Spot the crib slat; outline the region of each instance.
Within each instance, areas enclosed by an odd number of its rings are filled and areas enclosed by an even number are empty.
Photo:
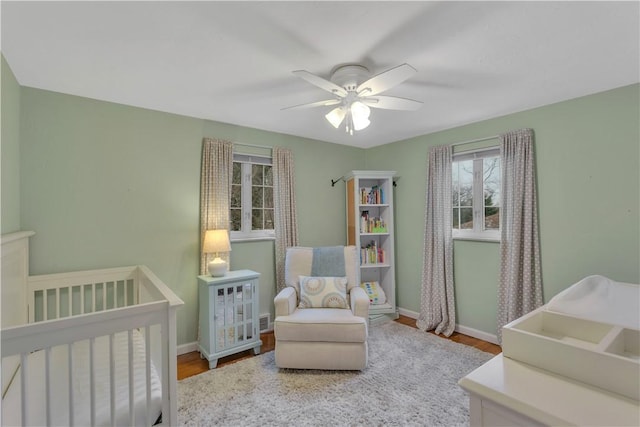
[[[43,299],[43,309],[42,313],[43,317],[42,320],[44,321],[48,320],[48,294],[46,289],[42,291]]]
[[[21,374],[20,378],[21,384],[21,408],[22,424],[28,427],[29,423],[27,411],[27,398],[28,394],[27,385],[27,377],[28,369],[27,354],[22,352],[20,356],[21,360]]]
[[[90,412],[91,426],[96,426],[95,407],[95,372],[94,355],[95,337],[91,337],[89,341],[89,361],[90,373],[89,371],[90,379]]]
[[[49,290],[46,291],[47,295],[47,301],[48,303],[51,298],[53,305],[51,312],[51,319],[56,319],[57,315],[57,308],[55,304],[57,289],[53,289],[53,292],[51,296],[48,294],[50,294]]]
[[[46,426],[52,426],[51,413],[51,401],[52,397],[51,392],[51,383],[50,379],[51,371],[51,347],[45,348],[45,376],[46,408]]]
[[[96,295],[96,285],[94,282],[91,286],[92,298],[92,312],[96,312],[96,304],[97,300]]]
[[[116,408],[115,399],[115,365],[114,342],[114,334],[110,334],[109,339],[109,358],[110,368],[109,372],[110,376],[110,401],[111,405],[110,407],[111,425],[114,426],[115,424],[115,412]]]
[[[85,314],[85,287],[84,285],[80,285],[80,314]]]
[[[124,305],[125,307],[129,306],[128,301],[128,296],[127,281],[125,280],[123,281],[124,297]]]
[[[129,390],[129,422],[131,426],[135,425],[134,422],[134,385],[133,352],[133,331],[128,329],[128,356]]]
[[[68,359],[69,381],[69,388],[68,386],[69,394],[69,425],[72,427],[74,426],[74,406],[73,391],[74,387],[73,362],[73,343],[68,343]]]
[[[147,412],[146,425],[150,426],[152,421],[151,418],[151,407],[150,409],[151,401],[151,369],[150,346],[150,327],[148,324],[145,328],[145,357],[146,379],[146,404]]]
[[[101,286],[102,291],[101,292],[102,296],[102,300],[101,311],[107,310],[106,291],[106,283],[102,283],[102,288]]]

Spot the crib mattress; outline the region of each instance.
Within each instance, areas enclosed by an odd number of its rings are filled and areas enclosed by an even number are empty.
[[[140,333],[134,330],[133,337],[134,405],[135,425],[154,424],[160,415],[162,408],[162,400],[161,383],[155,368],[151,363],[151,398],[149,403],[151,418],[147,423],[146,382],[144,339]],[[90,359],[89,340],[74,343],[73,349],[73,413],[75,425],[91,425],[90,410],[91,406],[90,393]],[[51,386],[52,394],[51,409],[52,425],[63,426],[70,425],[69,414],[69,374],[68,347],[64,345],[51,348]],[[111,425],[109,342],[109,337],[96,337],[94,349],[96,426]],[[35,426],[46,425],[46,413],[45,356],[44,351],[37,351],[28,356],[27,364],[28,424]],[[129,401],[128,336],[127,331],[115,334],[114,345],[115,373],[115,425],[129,425]],[[18,426],[23,425],[20,407],[21,385],[19,370],[2,401],[2,426]]]

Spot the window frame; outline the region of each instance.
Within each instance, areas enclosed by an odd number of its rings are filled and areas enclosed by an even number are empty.
[[[501,238],[501,231],[499,227],[497,230],[485,230],[484,225],[485,221],[484,190],[483,163],[485,158],[498,157],[500,160],[500,167],[502,167],[502,160],[500,146],[492,146],[484,148],[475,149],[452,154],[452,168],[455,163],[469,160],[473,160],[472,208],[473,210],[473,229],[460,229],[452,228],[452,237],[456,240],[468,240],[483,241],[500,242]],[[450,213],[452,216],[454,207],[452,203]],[[501,208],[502,200],[497,208]]]
[[[265,165],[273,167],[272,157],[263,155],[235,153],[234,151],[233,156],[233,163],[240,163],[242,168],[241,173],[241,215],[242,219],[241,226],[241,230],[232,230],[231,215],[232,206],[229,207],[230,213],[229,225],[230,233],[230,238],[232,242],[267,240],[275,240],[275,229],[252,230],[252,211],[253,207],[252,200],[252,165]],[[234,185],[232,180],[231,187]]]

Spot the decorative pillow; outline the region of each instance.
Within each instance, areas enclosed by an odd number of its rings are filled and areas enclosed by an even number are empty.
[[[300,300],[298,308],[348,308],[346,291],[347,281],[347,277],[323,277],[299,276],[300,290]]]
[[[377,305],[386,303],[386,296],[383,289],[376,280],[371,282],[363,282],[359,285],[365,290],[369,298],[371,305]]]

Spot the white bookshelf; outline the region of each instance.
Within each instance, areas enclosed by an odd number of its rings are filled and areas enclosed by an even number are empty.
[[[396,171],[376,171],[354,170],[345,175],[347,204],[347,244],[360,248],[361,257],[360,274],[362,282],[378,282],[384,291],[387,300],[385,304],[370,305],[370,321],[375,322],[399,318],[396,302],[393,197],[393,178]],[[363,198],[363,192],[367,197]]]

